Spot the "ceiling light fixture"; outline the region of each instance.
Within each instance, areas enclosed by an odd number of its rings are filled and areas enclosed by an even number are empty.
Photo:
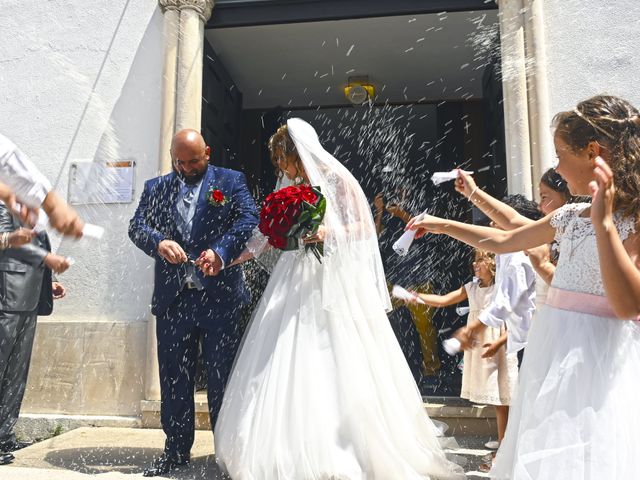
[[[353,105],[360,105],[373,98],[375,91],[375,89],[373,85],[369,83],[368,76],[363,76],[361,77],[349,77],[347,85],[344,89],[345,96]]]

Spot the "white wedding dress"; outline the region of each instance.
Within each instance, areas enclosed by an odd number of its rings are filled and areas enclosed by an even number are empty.
[[[490,474],[491,478],[503,480],[578,480],[631,479],[639,477],[637,457],[640,452],[640,416],[637,409],[640,396],[640,324],[635,321],[604,317],[544,305],[534,319],[529,335],[515,400],[511,406],[506,433]],[[552,218],[560,248],[560,257],[551,287],[568,291],[603,296],[604,292],[594,229],[589,218],[579,216],[589,204],[572,204],[559,208]],[[634,229],[633,220],[616,218],[616,227],[623,241]]]
[[[370,218],[358,219],[352,207],[361,194],[353,190],[343,197],[338,212],[336,192],[345,193],[346,169],[330,163],[332,170],[339,170],[338,188],[333,188],[326,176],[320,175],[311,162],[319,162],[317,138],[312,128],[300,120],[288,120],[289,129],[312,183],[321,185],[327,200],[326,226],[335,229],[340,215],[348,210],[351,226],[347,240],[327,238],[322,263],[303,249],[282,253],[248,328],[227,386],[221,411],[214,432],[217,463],[235,480],[358,480],[465,479],[461,468],[447,460],[438,438],[440,432],[426,414],[420,394],[386,316],[389,300],[379,266],[379,253],[372,254],[370,237],[352,233],[362,221],[368,230]]]

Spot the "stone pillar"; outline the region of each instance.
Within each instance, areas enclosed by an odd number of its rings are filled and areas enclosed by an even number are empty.
[[[532,199],[532,186],[529,123],[527,88],[524,21],[522,0],[498,0],[499,12],[502,65],[503,103],[505,120],[506,161],[508,189],[509,193],[520,193]]]
[[[202,92],[204,25],[210,16],[213,5],[213,0],[191,0],[182,2],[180,14],[180,37],[177,74],[178,82],[176,110],[176,130],[187,128],[192,128],[199,131],[201,126]]]
[[[212,12],[214,0],[158,0],[164,14],[164,30],[165,54],[163,72],[163,99],[161,125],[161,139],[159,168],[161,175],[170,172],[172,167],[169,151],[171,139],[176,131],[185,128],[200,130],[201,110],[204,27]]]
[[[163,25],[164,57],[162,87],[161,126],[159,170],[160,175],[171,172],[172,164],[169,152],[172,138],[175,132],[176,86],[177,80],[176,76],[178,57],[179,31],[179,23],[180,13],[178,9],[178,0],[160,0],[159,3],[163,10]]]
[[[160,155],[158,167],[160,174],[170,173],[172,166],[170,154],[171,140],[176,131],[185,128],[193,128],[199,131],[201,123],[202,82],[204,27],[212,12],[214,0],[158,0],[164,16],[163,36],[164,40],[164,57],[162,91]],[[147,349],[145,393],[145,400],[160,400],[159,376],[155,330],[156,326],[155,318],[150,314],[147,332]]]
[[[552,118],[549,107],[549,94],[547,77],[545,39],[543,12],[543,0],[526,0],[526,5],[524,11],[525,41],[527,64],[528,101],[531,144],[532,174],[534,196],[538,199],[538,182],[544,172],[553,166],[554,152],[552,138],[550,132],[550,125]]]

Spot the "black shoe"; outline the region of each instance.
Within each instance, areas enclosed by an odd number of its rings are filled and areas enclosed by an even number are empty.
[[[181,466],[189,464],[189,456],[175,456],[164,453],[154,461],[151,466],[144,470],[143,475],[145,477],[152,477],[165,474]]]
[[[13,452],[33,445],[33,441],[23,441],[13,440],[15,441],[4,442],[0,443],[0,451],[6,453]]]
[[[0,453],[0,465],[6,465],[12,463],[15,458],[13,454],[9,453]]]

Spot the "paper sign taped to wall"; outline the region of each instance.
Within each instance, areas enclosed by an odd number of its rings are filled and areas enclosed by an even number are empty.
[[[70,167],[69,190],[69,203],[74,205],[85,204],[97,204],[130,203],[134,200],[134,180],[135,160],[122,160],[109,162],[73,162]]]

